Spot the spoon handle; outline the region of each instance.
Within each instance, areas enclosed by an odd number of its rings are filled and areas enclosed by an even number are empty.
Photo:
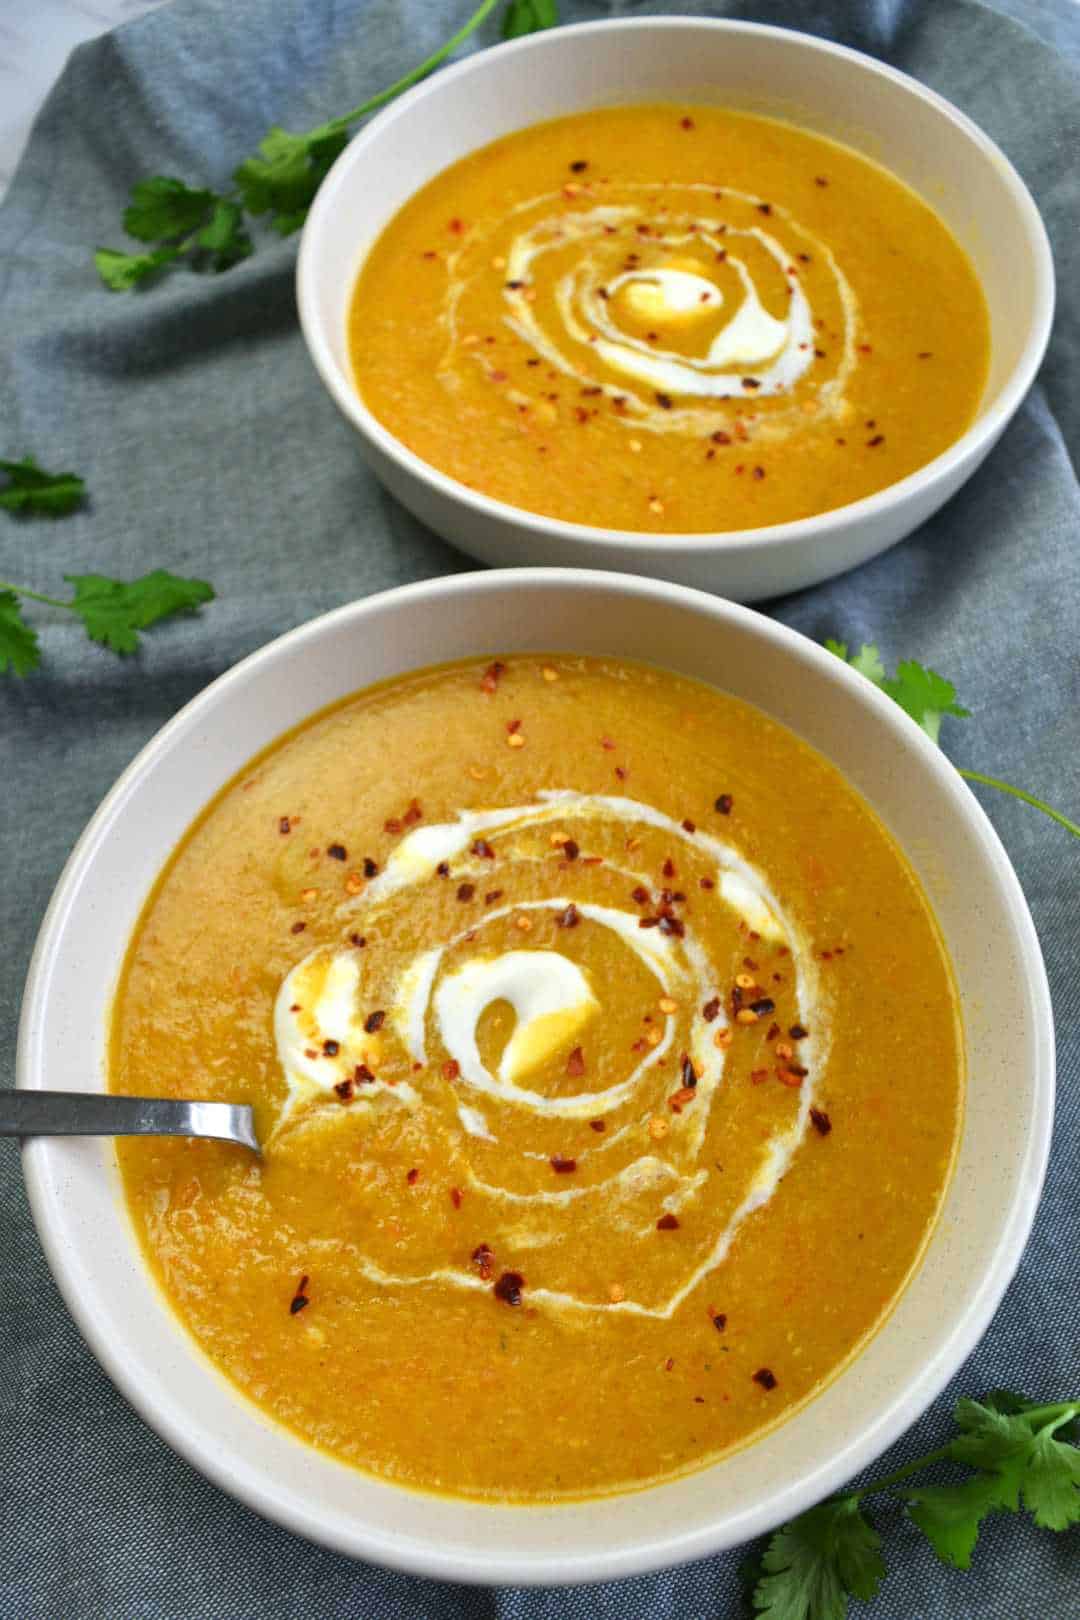
[[[0,1136],[65,1135],[179,1135],[217,1138],[241,1143],[259,1152],[249,1106],[167,1098],[147,1098],[90,1093],[18,1090],[0,1092]]]

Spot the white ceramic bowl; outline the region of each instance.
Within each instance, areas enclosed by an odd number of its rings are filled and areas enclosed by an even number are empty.
[[[528,570],[470,574],[401,588],[340,609],[271,643],[217,680],[164,728],[121,777],[82,836],[48,909],[32,963],[20,1029],[17,1084],[28,1088],[103,1087],[107,1011],[127,942],[149,889],[173,847],[210,797],[256,752],[313,711],[373,681],[435,661],[506,651],[582,651],[652,660],[730,691],[775,716],[835,762],[883,818],[912,860],[937,911],[962,996],[970,1080],[962,1147],[946,1207],[922,1265],[883,1329],[846,1372],[798,1414],[743,1452],[687,1478],[635,1494],[550,1508],[501,1508],[410,1493],[351,1470],[276,1427],[216,1372],[168,1309],[142,1260],[123,1202],[111,1144],[88,1139],[34,1140],[25,1149],[25,1176],[41,1239],[62,1292],[93,1351],[141,1414],[196,1467],[256,1509],[308,1537],[366,1559],[449,1580],[553,1584],[623,1576],[707,1554],[758,1535],[840,1485],[910,1425],[977,1343],[1019,1260],[1041,1187],[1052,1119],[1053,1045],[1049,997],[1036,936],[1018,882],[989,823],[958,774],[918,728],[867,680],[798,634],[741,607],[684,588],[595,571]]]
[[[1028,190],[1000,150],[967,118],[931,90],[866,56],[799,33],[753,24],[690,18],[649,17],[587,24],[537,35],[481,53],[433,77],[382,112],[350,143],[321,187],[304,230],[297,270],[301,325],[315,365],[340,410],[359,432],[361,450],[387,488],[424,523],[468,553],[488,563],[568,565],[620,569],[716,590],[736,600],[754,600],[812,584],[857,565],[904,537],[937,510],[977,468],[1012,417],[1033,379],[1048,343],[1054,300],[1053,265],[1045,230]],[[532,123],[598,105],[660,99],[707,101],[780,116],[841,141],[884,164],[937,209],[975,263],[989,305],[992,331],[991,373],[975,423],[952,447],[923,468],[880,493],[810,519],[730,533],[653,535],[574,524],[528,512],[472,491],[421,460],[381,425],[362,402],[352,380],[346,340],[346,313],[359,266],[376,237],[407,199],[441,170],[476,148]]]

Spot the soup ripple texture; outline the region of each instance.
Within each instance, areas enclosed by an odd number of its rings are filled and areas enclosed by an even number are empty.
[[[936,213],[897,179],[849,149],[777,121],[706,107],[640,106],[581,114],[510,135],[451,167],[419,192],[381,233],[360,272],[350,311],[350,345],[357,387],[375,416],[422,459],[483,494],[551,517],[623,530],[691,532],[752,528],[820,513],[880,490],[935,458],[970,425],[986,382],[989,348],[986,303],[971,264]]]
[[[213,803],[170,861],[137,927],[115,1002],[110,1080],[118,1091],[252,1100],[267,1149],[263,1163],[215,1142],[131,1141],[118,1149],[142,1245],[172,1305],[206,1351],[252,1399],[307,1439],[384,1477],[441,1491],[525,1501],[608,1492],[672,1476],[722,1454],[786,1415],[838,1370],[882,1319],[919,1258],[949,1178],[961,1101],[960,1038],[950,970],[916,879],[873,816],[831,766],[756,710],[698,684],[641,665],[562,656],[443,666],[368,690],[316,718],[257,758]]]

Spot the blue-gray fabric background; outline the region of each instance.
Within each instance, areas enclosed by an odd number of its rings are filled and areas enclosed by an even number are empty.
[[[88,252],[120,238],[119,217],[132,182],[158,171],[219,185],[273,122],[305,129],[384,85],[435,47],[464,16],[463,0],[181,0],[77,51],[41,118],[0,220],[0,453],[82,471],[93,494],[88,510],[55,526],[0,517],[0,576],[54,591],[66,569],[131,577],[157,565],[213,580],[220,599],[198,618],[158,627],[137,659],[121,661],[84,641],[76,623],[42,609],[43,670],[23,682],[0,678],[0,1083],[11,1084],[19,998],[36,929],[67,852],[109,784],[154,731],[207,682],[270,637],[352,597],[469,565],[394,505],[368,473],[305,355],[294,312],[294,242],[263,239],[254,258],[220,279],[178,275],[144,296],[110,296],[98,286]],[[817,638],[877,639],[887,658],[918,657],[954,679],[974,718],[946,723],[944,744],[956,762],[1002,776],[1080,814],[1080,498],[1074,469],[1080,445],[1080,13],[1071,0],[1009,0],[1010,16],[970,0],[753,0],[729,5],[563,3],[565,20],[681,9],[799,26],[887,59],[947,95],[999,140],[1033,190],[1053,237],[1061,295],[1055,337],[1040,382],[987,465],[941,515],[899,548],[843,579],[771,605],[778,617]],[[738,1615],[737,1554],[617,1585],[541,1593],[454,1589],[369,1568],[311,1546],[264,1522],[203,1480],[136,1417],[87,1352],[54,1289],[29,1218],[14,1146],[0,1145],[0,1620],[395,1620],[615,1620],[707,1620]],[[1047,1399],[1079,1394],[1080,1016],[1076,845],[1043,817],[998,795],[983,796],[1026,889],[1047,958],[1059,1029],[1060,1101],[1049,1180],[1026,1258],[984,1342],[945,1395],[892,1451],[891,1465],[940,1442],[952,1397],[1007,1384]],[[867,1620],[1060,1620],[1080,1615],[1080,1534],[1054,1536],[1007,1517],[989,1524],[970,1575],[945,1570],[893,1507],[879,1511],[891,1573]]]

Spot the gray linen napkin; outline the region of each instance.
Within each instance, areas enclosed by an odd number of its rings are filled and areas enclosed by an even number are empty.
[[[84,641],[77,626],[41,612],[44,668],[27,681],[0,680],[4,896],[0,911],[0,1079],[10,1084],[18,1003],[34,935],[65,855],[114,776],[182,703],[245,653],[315,613],[380,588],[469,566],[391,502],[372,479],[308,362],[296,324],[292,282],[295,243],[264,240],[255,258],[220,279],[178,275],[145,297],[110,297],[97,284],[88,251],[115,238],[129,185],[156,171],[219,184],[273,122],[304,129],[385,84],[441,42],[466,9],[451,0],[181,0],[77,51],[40,119],[0,220],[0,452],[85,472],[93,495],[88,511],[54,526],[0,519],[0,576],[55,589],[65,569],[131,577],[156,565],[214,580],[220,599],[199,618],[159,627],[137,658],[122,662]],[[1013,19],[972,0],[764,0],[755,5],[563,3],[566,19],[672,10],[741,16],[809,29],[886,58],[946,94],[1000,141],[1034,191],[1054,239],[1062,303],[1041,381],[989,463],[943,513],[905,544],[844,579],[772,605],[777,616],[815,638],[878,639],[888,659],[918,657],[954,679],[974,718],[946,724],[946,746],[956,761],[1029,786],[1076,816],[1080,807],[1077,640],[1080,629],[1080,498],[1073,464],[1080,437],[1079,10],[1067,0],[1009,0]],[[302,1542],[231,1501],[179,1459],[128,1409],[82,1343],[54,1288],[30,1223],[14,1148],[0,1144],[0,1620],[247,1620],[251,1617],[563,1620],[623,1616],[699,1620],[738,1613],[737,1554],[625,1583],[560,1592],[466,1591],[371,1569]],[[991,795],[987,806],[1019,871],[1046,951],[1060,1034],[1060,1104],[1049,1180],[1027,1256],[985,1340],[947,1393],[890,1453],[890,1465],[939,1443],[951,1398],[1008,1384],[1048,1398],[1079,1392],[1077,1207],[1080,1203],[1080,965],[1075,924],[1077,853],[1065,834],[1028,809]],[[971,1575],[945,1571],[892,1507],[880,1513],[892,1575],[867,1614],[878,1620],[1039,1620],[1080,1614],[1077,1535],[1055,1536],[1000,1517],[987,1527]]]

